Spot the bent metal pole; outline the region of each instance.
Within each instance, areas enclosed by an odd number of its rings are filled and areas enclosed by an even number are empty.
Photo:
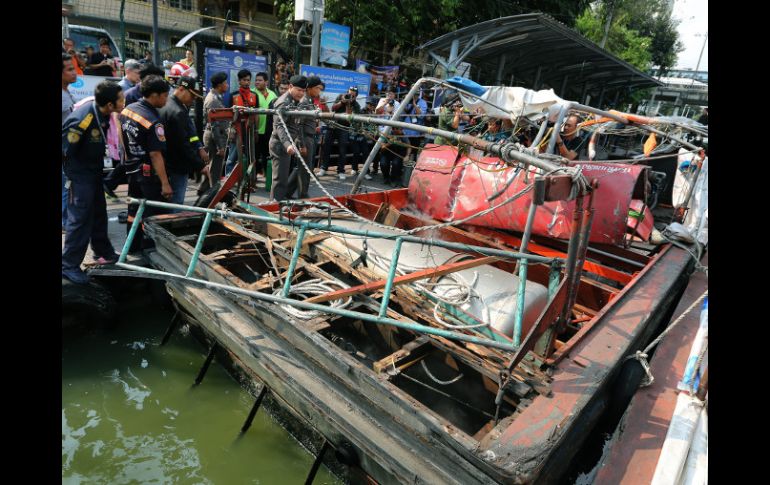
[[[378,138],[375,144],[369,154],[351,190],[350,194],[356,194],[360,188],[363,179],[374,159],[390,133],[392,128],[391,126],[387,126],[383,132]],[[390,120],[395,121],[403,114],[407,105],[412,99],[425,79],[421,79],[414,83],[414,84],[393,114]]]
[[[236,109],[245,114],[275,114],[279,113],[283,116],[293,116],[344,121],[352,121],[404,128],[450,139],[473,147],[500,157],[504,160],[511,160],[538,168],[550,172],[568,167],[518,150],[512,143],[490,142],[471,135],[457,133],[426,126],[361,115],[329,113],[312,110],[284,110],[253,108],[240,108]]]

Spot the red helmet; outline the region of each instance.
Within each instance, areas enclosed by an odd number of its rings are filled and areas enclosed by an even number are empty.
[[[181,62],[177,62],[171,67],[169,76],[171,77],[190,76],[193,71],[190,67],[185,64]]]

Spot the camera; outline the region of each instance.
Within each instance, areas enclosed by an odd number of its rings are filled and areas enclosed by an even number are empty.
[[[351,99],[351,95],[349,94],[344,94],[342,98],[345,101],[349,101]]]
[[[394,106],[395,104],[395,100],[391,100],[386,103],[390,106]]]

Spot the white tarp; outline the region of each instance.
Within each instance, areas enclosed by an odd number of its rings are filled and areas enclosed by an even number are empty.
[[[708,156],[703,162],[690,200],[689,209],[683,224],[690,233],[702,244],[706,245],[708,241]],[[673,205],[677,207],[684,203],[684,199],[691,182],[692,174],[685,175],[681,170],[676,170],[673,188]],[[678,159],[678,167],[687,161],[691,162],[698,155],[690,153],[682,147]]]
[[[477,108],[481,108],[488,116],[498,118],[509,118],[513,121],[520,116],[532,118],[547,114],[550,108],[565,101],[556,95],[552,89],[536,91],[520,87],[491,86],[486,88],[487,90],[481,98],[486,101],[507,110],[507,112],[496,108],[480,100],[461,93],[460,95],[465,108],[472,112]]]

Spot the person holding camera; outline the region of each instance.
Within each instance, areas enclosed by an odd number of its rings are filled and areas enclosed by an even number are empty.
[[[339,121],[340,128],[334,128],[333,133],[333,139],[337,139],[339,151],[338,160],[338,177],[341,181],[346,179],[344,172],[350,138],[350,134],[349,130],[350,124],[348,121]],[[361,110],[359,105],[356,100],[358,93],[358,88],[354,86],[350,86],[347,93],[339,95],[332,106],[332,111],[336,113],[355,114],[360,114]],[[353,164],[350,173],[352,175],[357,175],[357,161],[354,155]]]
[[[115,66],[114,59],[111,53],[109,42],[106,38],[99,39],[99,52],[93,53],[89,59],[85,74],[108,77],[114,75]]]
[[[392,113],[399,108],[400,102],[396,98],[396,91],[394,87],[390,86],[387,89],[385,98],[381,98],[378,103],[375,110],[376,114],[382,115],[384,114],[388,114],[392,116]]]
[[[439,130],[461,132],[460,128],[462,123],[467,124],[470,120],[470,116],[464,112],[464,108],[458,94],[454,94],[447,97],[446,101],[440,110],[438,124]],[[437,136],[435,140],[435,144],[454,144],[450,141],[443,137]]]

